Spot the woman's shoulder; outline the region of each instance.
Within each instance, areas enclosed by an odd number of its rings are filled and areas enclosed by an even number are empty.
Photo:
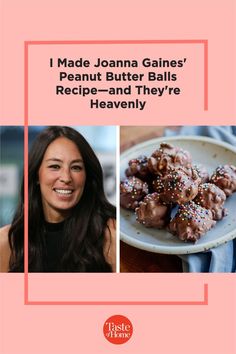
[[[0,272],[7,272],[8,270],[10,255],[11,252],[9,243],[8,238],[9,230],[11,226],[12,225],[7,225],[1,228],[0,229]]]
[[[107,223],[107,227],[112,231],[116,231],[116,219],[115,219],[109,218],[111,219],[108,219]]]
[[[105,232],[104,255],[105,257],[107,262],[111,265],[113,273],[114,272],[116,272],[116,220],[114,219],[109,219],[107,222]]]
[[[107,222],[105,232],[105,241],[109,243],[116,243],[116,220],[110,218]]]

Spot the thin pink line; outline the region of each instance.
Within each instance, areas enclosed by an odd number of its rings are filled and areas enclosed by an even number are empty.
[[[26,41],[24,44],[24,126],[28,126],[28,45]]]
[[[208,284],[204,284],[204,305],[208,305],[209,298],[208,294],[209,296],[209,293]]]
[[[25,282],[24,286],[25,294],[25,302],[27,302],[28,296],[28,127],[24,125],[24,278]]]
[[[24,106],[24,302],[27,303],[28,299],[28,46],[25,42],[24,49],[24,91],[25,95]]]
[[[54,40],[28,41],[26,41],[27,44],[32,45],[57,45],[64,44],[62,45],[77,44],[204,44],[206,40],[202,39],[198,39],[194,40],[185,39],[181,40],[168,39],[166,40]]]
[[[208,111],[208,42],[207,39],[204,43],[204,110]]]
[[[128,301],[116,302],[101,302],[59,301],[29,301],[28,298],[28,49],[29,45],[54,45],[61,44],[65,45],[70,44],[204,44],[204,110],[208,110],[208,41],[200,39],[198,40],[188,40],[183,40],[85,40],[77,41],[79,40],[49,41],[26,41],[24,45],[24,91],[25,95],[24,104],[24,176],[25,174],[24,195],[25,202],[24,209],[24,256],[24,296],[25,304],[32,305],[208,305],[208,285],[204,284],[204,301],[140,301],[132,302]]]
[[[204,284],[204,298],[203,300],[193,301],[28,301],[24,304],[29,305],[208,305],[208,284]]]

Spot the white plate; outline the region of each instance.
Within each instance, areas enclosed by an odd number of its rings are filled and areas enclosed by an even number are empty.
[[[135,247],[152,252],[167,254],[187,254],[205,251],[231,240],[236,237],[236,193],[227,198],[225,205],[230,214],[222,220],[217,222],[216,226],[205,234],[200,240],[195,243],[186,243],[180,240],[175,236],[164,230],[146,228],[137,222],[133,212],[121,208],[120,223],[121,240]],[[147,141],[137,145],[124,152],[121,156],[121,180],[125,178],[124,172],[128,165],[128,161],[141,155],[145,155],[150,156],[159,146],[161,142],[169,142],[174,145],[187,150],[191,153],[193,159],[193,163],[200,163],[206,166],[207,170],[211,174],[216,167],[221,164],[231,164],[236,165],[236,149],[229,144],[206,137],[187,136],[180,136],[176,137],[164,137]]]

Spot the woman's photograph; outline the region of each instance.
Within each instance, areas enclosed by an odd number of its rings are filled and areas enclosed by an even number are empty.
[[[52,126],[43,129],[35,138],[29,150],[28,177],[28,272],[116,272],[116,267],[115,208],[105,195],[104,186],[103,170],[97,157],[87,140],[76,130],[70,127]],[[22,180],[19,202],[11,223],[0,228],[0,272],[24,272],[24,184]]]

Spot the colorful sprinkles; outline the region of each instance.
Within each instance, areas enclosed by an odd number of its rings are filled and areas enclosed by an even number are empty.
[[[192,165],[192,159],[188,151],[178,147],[175,147],[167,143],[162,143],[158,149],[154,151],[149,158],[143,155],[129,161],[129,165],[126,171],[128,178],[123,181],[120,186],[121,194],[120,198],[121,204],[124,208],[135,210],[136,220],[146,227],[164,228],[168,223],[167,229],[173,234],[178,236],[181,240],[195,242],[216,224],[216,220],[220,220],[227,215],[227,210],[223,208],[226,197],[236,191],[236,167],[232,165],[222,165],[218,166],[210,179],[207,171],[204,166],[196,164]],[[170,221],[171,213],[171,209],[176,213]],[[178,205],[177,212],[172,208]],[[148,194],[149,190],[154,193]]]

